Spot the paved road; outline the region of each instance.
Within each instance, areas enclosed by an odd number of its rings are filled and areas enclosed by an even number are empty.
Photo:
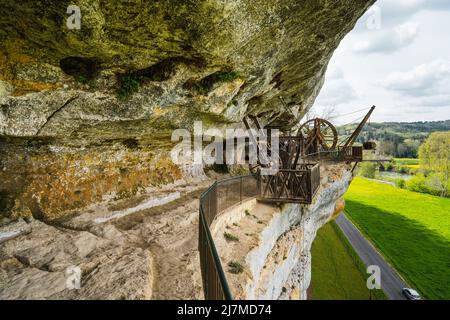
[[[385,292],[389,299],[394,300],[405,300],[405,298],[402,294],[401,289],[408,286],[393,268],[389,265],[368,240],[364,237],[353,223],[346,217],[344,213],[341,213],[336,220],[336,222],[366,266],[371,265],[376,265],[380,267],[381,275],[381,285],[384,292]]]

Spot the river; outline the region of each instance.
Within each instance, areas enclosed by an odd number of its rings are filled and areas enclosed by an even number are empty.
[[[379,173],[380,177],[384,177],[392,179],[396,179],[401,178],[407,180],[409,180],[412,176],[412,175],[404,173],[393,172],[387,171],[380,171]]]

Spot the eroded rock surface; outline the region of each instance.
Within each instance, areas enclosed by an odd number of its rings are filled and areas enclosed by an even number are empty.
[[[357,20],[374,1],[330,0],[311,1],[272,0],[128,1],[115,0],[109,1],[34,1],[21,2],[5,0],[0,7],[0,203],[1,215],[15,218],[32,215],[52,220],[64,216],[69,209],[82,208],[111,194],[134,195],[139,188],[176,181],[181,176],[168,162],[159,163],[173,144],[169,139],[174,128],[192,128],[194,120],[202,120],[205,127],[241,126],[242,117],[247,113],[284,125],[294,118],[292,114],[302,115],[310,108],[322,84],[329,59],[342,38],[351,30]],[[80,30],[67,29],[66,22],[68,4],[80,6],[82,19]],[[292,112],[286,110],[278,97],[283,99]]]
[[[3,0],[0,9],[0,178],[0,226],[6,228],[12,220],[21,225],[19,234],[5,228],[0,246],[0,298],[93,299],[201,298],[197,245],[197,212],[198,198],[185,196],[207,186],[196,182],[181,191],[181,198],[161,206],[135,211],[118,219],[100,220],[106,216],[135,207],[145,201],[174,191],[162,187],[188,176],[203,176],[203,168],[174,165],[168,154],[172,147],[171,134],[177,128],[192,129],[194,121],[201,120],[205,128],[241,127],[242,116],[250,114],[283,126],[310,109],[322,85],[328,62],[339,43],[374,0],[266,0],[124,1],[76,0],[23,1]],[[302,235],[286,234],[279,244],[284,248],[301,238],[300,263],[295,264],[297,275],[281,281],[255,284],[251,296],[276,298],[291,295],[304,297],[309,281],[309,248],[318,227],[328,218],[341,189],[331,195],[324,188],[319,201],[308,208],[288,207],[301,225]],[[81,290],[67,290],[65,270],[72,265],[79,266],[83,273]],[[66,25],[68,5],[79,5],[82,17],[81,30],[69,30]],[[299,281],[297,293],[279,290],[279,283],[288,281]],[[333,179],[333,173],[325,173],[323,179]],[[296,256],[288,252],[289,261],[297,261]],[[287,111],[280,96],[291,111]]]
[[[143,299],[151,297],[151,284],[153,279],[152,268],[152,258],[148,250],[127,246],[118,246],[113,241],[107,240],[85,231],[76,231],[50,226],[35,220],[30,223],[32,233],[16,238],[0,245],[1,266],[0,295],[3,299],[55,299],[72,298],[95,299]],[[67,271],[72,266],[80,267],[82,274],[82,288],[78,290],[69,290],[66,283],[69,278]]]
[[[28,230],[27,234],[19,235],[0,244],[0,298],[5,299],[198,299],[202,298],[198,250],[198,193],[205,188],[210,181],[191,182],[188,185],[181,183],[160,188],[159,196],[170,195],[169,190],[180,193],[180,197],[167,203],[156,203],[156,206],[143,208],[139,204],[148,203],[147,199],[154,199],[155,195],[150,194],[115,203],[106,203],[101,206],[92,206],[89,210],[74,217],[51,225],[33,219],[28,223],[23,221],[14,227],[24,229],[24,224]],[[74,267],[81,269],[81,288],[75,289],[68,287]],[[106,213],[115,213],[121,210],[127,214],[101,223],[95,220]],[[129,210],[134,208],[141,208],[141,210]]]

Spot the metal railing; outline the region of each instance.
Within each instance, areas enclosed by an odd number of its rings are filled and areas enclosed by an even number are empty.
[[[199,216],[199,245],[200,261],[204,295],[205,299],[210,300],[232,300],[233,297],[228,284],[219,255],[212,236],[210,228],[215,219],[222,213],[230,208],[250,199],[257,198],[261,200],[280,202],[311,203],[312,199],[319,188],[320,182],[320,168],[318,164],[313,166],[305,164],[300,170],[280,170],[277,174],[283,175],[286,180],[278,179],[276,185],[281,186],[287,183],[291,183],[290,192],[284,195],[281,194],[277,197],[263,194],[263,189],[264,183],[277,175],[271,176],[252,175],[236,177],[223,180],[217,181],[200,196]],[[303,175],[302,185],[295,182],[290,182],[290,179],[294,179],[299,175]]]
[[[349,147],[339,147],[340,152],[344,155],[342,155],[344,161],[359,162],[363,161],[363,147],[361,146],[353,146]]]
[[[217,181],[207,190],[201,195],[199,211],[200,216],[199,227],[199,245],[201,272],[205,299],[210,300],[232,300],[233,296],[228,285],[221,261],[216,248],[211,234],[210,227],[216,217],[226,210],[233,206],[240,204],[244,201],[257,197],[259,193],[258,180],[252,175],[248,175]]]
[[[340,162],[340,161],[347,162],[361,162],[363,159],[363,146],[357,146],[345,147],[341,146],[334,150],[328,151],[320,151],[316,153],[312,154],[305,155],[305,158],[309,160],[320,160]]]

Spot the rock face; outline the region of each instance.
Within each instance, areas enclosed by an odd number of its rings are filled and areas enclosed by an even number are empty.
[[[148,250],[122,245],[117,245],[114,241],[105,239],[85,231],[62,230],[34,220],[30,223],[31,233],[6,242],[0,246],[0,298],[5,299],[145,299],[151,297],[153,276],[152,271],[152,256]],[[69,278],[67,273],[71,267],[80,268],[80,278],[82,286],[80,290],[72,290],[67,285]],[[124,270],[127,270],[124,278]]]
[[[172,183],[191,176],[205,178],[202,166],[175,165],[168,154],[175,142],[170,140],[174,128],[192,129],[194,121],[202,121],[204,128],[240,127],[244,115],[254,115],[284,128],[310,108],[322,85],[328,62],[334,50],[364,12],[375,0],[186,0],[123,0],[31,0],[23,2],[3,0],[0,9],[0,299],[162,299],[173,298],[196,299],[202,298],[197,247],[199,190],[206,188],[212,181],[182,186]],[[254,239],[241,252],[247,249],[250,278],[238,283],[245,284],[237,298],[270,298],[305,297],[310,278],[310,247],[317,230],[337,210],[336,202],[346,189],[350,173],[322,171],[323,187],[312,206],[285,206],[280,212],[268,207],[260,212],[265,221],[251,221],[263,235],[240,235]],[[74,265],[82,271],[81,290],[68,290],[67,272]],[[81,29],[69,29],[67,23],[69,5],[79,6],[81,17]],[[159,208],[150,208],[151,203],[158,203]]]
[[[125,1],[58,0],[17,2],[5,0],[0,7],[0,156],[0,216],[16,219],[22,216],[33,216],[39,219],[53,220],[66,216],[67,212],[107,198],[124,197],[137,194],[145,188],[171,182],[181,177],[183,172],[169,161],[167,152],[173,144],[169,139],[174,128],[191,128],[194,120],[202,120],[205,127],[239,126],[243,115],[252,114],[284,124],[293,117],[280,103],[281,96],[294,114],[302,115],[310,108],[321,86],[328,61],[340,41],[374,0],[310,1],[273,0]],[[68,5],[78,5],[81,11],[81,30],[69,29],[66,24]]]
[[[255,201],[246,203],[228,212],[217,220],[212,230],[231,290],[236,299],[266,300],[283,299],[306,299],[311,279],[311,246],[318,230],[344,208],[339,200],[345,193],[352,178],[351,168],[347,165],[323,165],[321,171],[321,186],[318,194],[311,205],[290,204],[279,207],[262,204]],[[239,274],[233,274],[228,266],[228,262],[237,262],[243,266],[243,272]],[[224,231],[240,240],[234,242],[225,240]]]
[[[300,252],[301,252],[300,258],[291,272],[290,282],[293,283],[299,282],[300,298],[307,299],[307,290],[311,281],[311,252],[312,244],[316,236],[318,230],[326,223],[337,216],[343,209],[343,204],[341,198],[347,190],[353,177],[349,167],[344,169],[330,170],[326,176],[325,187],[323,187],[312,205],[301,209],[302,213],[301,228],[304,234]]]
[[[0,299],[198,299],[202,298],[198,245],[198,203],[199,189],[204,189],[211,181],[192,181],[186,182],[179,182],[146,194],[128,199],[91,206],[77,215],[54,224],[44,223],[35,219],[20,220],[0,228]],[[180,196],[169,202],[155,200],[155,194],[159,194],[157,199],[167,199],[174,191]],[[79,270],[79,287],[75,287],[75,267]],[[101,217],[109,217],[115,214],[115,219],[97,219]]]

